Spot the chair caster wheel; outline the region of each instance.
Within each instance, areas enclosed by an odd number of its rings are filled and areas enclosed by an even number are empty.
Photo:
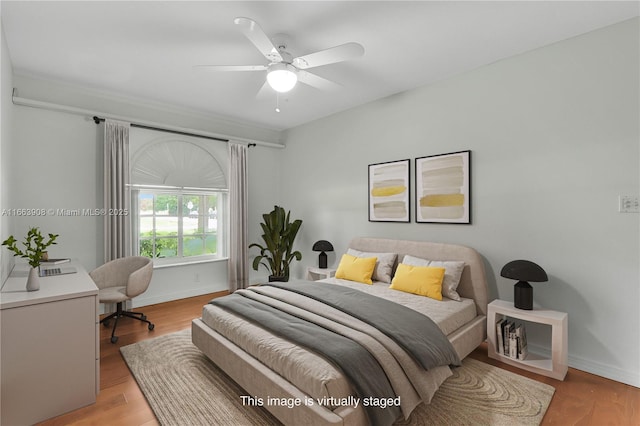
[[[104,321],[102,324],[104,325],[102,326],[109,327],[109,321]]]
[[[150,331],[154,329],[155,325],[154,327],[154,324],[150,323],[148,326],[148,330],[150,330]]]
[[[115,344],[118,340],[118,336],[112,336],[110,340],[112,344],[113,343]]]
[[[141,317],[141,321],[142,319],[143,321],[147,319],[146,315],[142,315]]]

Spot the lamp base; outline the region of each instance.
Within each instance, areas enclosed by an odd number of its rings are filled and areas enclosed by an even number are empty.
[[[533,310],[533,288],[528,282],[524,281],[520,281],[514,285],[514,306],[519,309],[528,310]]]
[[[327,255],[325,252],[321,252],[319,255],[319,268],[324,269],[328,268],[327,267]]]

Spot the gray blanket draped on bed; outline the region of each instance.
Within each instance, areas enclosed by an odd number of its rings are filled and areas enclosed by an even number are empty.
[[[358,397],[392,398],[396,395],[383,369],[373,355],[357,342],[309,321],[252,299],[250,289],[240,291],[226,297],[215,299],[210,303],[235,313],[288,340],[319,353],[339,367],[355,388]],[[304,295],[348,314],[377,328],[392,339],[426,369],[441,365],[459,365],[459,360],[451,344],[433,321],[419,313],[392,302],[354,290],[334,285],[322,285],[301,281],[296,281],[286,284],[264,284],[286,291]],[[400,416],[400,407],[392,406],[384,409],[374,406],[363,406],[372,425],[390,425]]]
[[[446,365],[459,366],[460,360],[452,345],[434,321],[420,313],[391,301],[345,287],[327,284],[323,285],[306,281],[294,281],[288,284],[269,283],[265,285],[283,289],[307,296],[340,310],[377,328],[405,349],[420,365],[427,370],[436,366]]]

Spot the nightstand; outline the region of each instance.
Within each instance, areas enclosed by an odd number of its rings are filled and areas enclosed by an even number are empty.
[[[334,277],[336,272],[336,268],[325,268],[311,267],[307,267],[307,280],[314,281]]]
[[[489,357],[523,369],[560,380],[564,380],[568,367],[568,313],[536,308],[532,310],[524,310],[515,308],[513,303],[501,300],[494,300],[488,306],[487,322],[488,352]],[[500,354],[497,350],[497,335],[496,322],[502,318],[520,319],[521,321],[551,325],[551,359],[530,352],[524,360],[516,359]]]

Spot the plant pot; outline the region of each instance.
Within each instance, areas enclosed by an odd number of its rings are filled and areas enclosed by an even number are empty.
[[[288,281],[288,277],[284,276],[278,276],[270,275],[268,278],[269,282],[286,282]]]
[[[40,289],[39,270],[39,268],[34,268],[32,267],[29,272],[26,288],[27,291],[36,291]]]

